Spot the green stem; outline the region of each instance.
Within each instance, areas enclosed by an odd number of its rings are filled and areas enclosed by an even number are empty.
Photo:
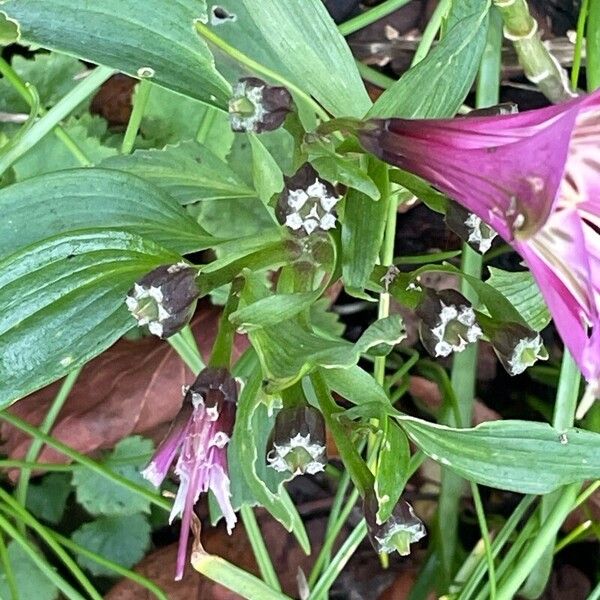
[[[178,333],[168,338],[168,342],[187,365],[191,369],[193,373],[197,374],[206,367],[197,348],[194,347],[190,342],[189,338],[182,332],[178,332]]]
[[[150,591],[159,600],[169,600],[163,591],[152,581],[135,572],[125,568],[120,565],[85,548],[56,532],[52,531],[49,534],[60,544],[73,552],[89,559],[104,567],[113,571],[117,574],[122,576],[134,582]]]
[[[17,512],[19,520],[34,531],[49,547],[63,563],[69,571],[93,600],[102,600],[102,596],[98,593],[92,584],[83,572],[75,562],[56,541],[50,534],[49,531],[26,510],[9,494],[0,488],[0,496],[7,506],[0,508],[11,515]]]
[[[553,554],[557,554],[559,552],[564,548],[576,540],[589,529],[592,525],[592,520],[586,520],[571,531],[558,542],[553,549]]]
[[[240,511],[244,525],[247,534],[260,570],[261,575],[264,581],[274,590],[281,591],[281,586],[278,579],[253,510],[249,505],[242,505]]]
[[[490,600],[496,600],[496,580],[494,562],[494,557],[492,551],[491,542],[484,510],[483,506],[477,485],[471,482],[471,490],[478,520],[484,545],[486,558],[488,567],[490,591]]]
[[[581,486],[580,482],[563,487],[561,494],[542,526],[525,550],[520,556],[518,561],[514,561],[507,577],[499,585],[497,600],[512,600],[525,580],[549,545],[554,543],[556,535],[567,516],[572,510]]]
[[[94,69],[88,76],[69,92],[25,133],[6,154],[0,157],[0,174],[4,173],[10,166],[51,131],[80,104],[93,93],[115,72],[107,67],[100,66]]]
[[[385,90],[395,83],[396,80],[387,76],[375,69],[357,60],[356,65],[362,79]]]
[[[590,3],[588,13],[586,29],[586,68],[587,90],[590,92],[600,87],[600,4],[597,0]]]
[[[435,9],[424,30],[422,37],[411,62],[411,68],[413,67],[426,57],[430,50],[441,27],[442,22],[447,15],[453,0],[440,0]]]
[[[81,368],[68,374],[64,380],[45,417],[42,423],[38,429],[45,434],[49,433],[54,423],[81,371]],[[21,506],[25,507],[27,502],[27,492],[31,474],[31,468],[22,468],[15,492],[15,497],[17,501]],[[38,438],[34,438],[25,456],[24,462],[33,463],[35,462],[43,446],[43,441]],[[19,527],[23,533],[24,528]]]
[[[121,149],[121,154],[129,154],[132,152],[147,104],[152,87],[151,82],[143,78],[138,85],[134,96],[134,100],[132,110],[124,136]]]
[[[0,72],[31,108],[33,103],[30,91],[25,83],[9,63],[0,56]],[[67,147],[82,166],[88,166],[92,164],[90,160],[80,148],[73,139],[60,125],[56,125],[53,131],[57,138]],[[41,105],[38,110],[38,114],[43,117],[47,112]]]
[[[4,539],[4,535],[0,531],[0,560],[3,566],[4,574],[10,594],[12,600],[19,600],[19,593],[15,578],[13,569]]]
[[[600,581],[588,597],[587,600],[599,600],[600,598]]]
[[[502,15],[505,36],[512,41],[522,67],[527,78],[538,87],[543,94],[553,103],[559,103],[574,97],[566,73],[559,63],[542,42],[537,23],[530,13],[526,0],[494,0],[495,5]]]
[[[207,26],[197,20],[195,23],[196,30],[205,40],[211,43],[241,64],[269,79],[279,83],[305,101],[323,121],[329,120],[329,116],[326,112],[310,95],[293,83],[281,75],[251,58],[229,44],[217,35]]]
[[[330,588],[367,534],[367,526],[364,518],[354,529],[345,541],[327,568],[326,568],[318,582],[309,595],[308,600],[321,600],[327,593]]]
[[[342,35],[346,36],[366,27],[371,24],[389,15],[408,3],[411,0],[387,0],[377,6],[352,18],[338,26],[338,29]]]
[[[350,495],[343,510],[337,514],[335,519],[329,523],[325,535],[324,543],[314,564],[309,577],[308,582],[309,588],[312,588],[316,583],[320,573],[324,566],[328,566],[330,553],[340,532],[348,518],[358,499],[359,495],[357,490],[353,490],[352,494]]]
[[[196,136],[196,141],[201,144],[205,144],[212,127],[219,112],[219,109],[206,105],[205,110],[206,111],[200,123]]]
[[[110,469],[98,463],[45,433],[21,419],[3,410],[0,414],[0,419],[5,421],[14,427],[34,437],[63,454],[72,460],[128,490],[145,498],[155,505],[168,512],[172,509],[170,501],[156,494],[144,487],[134,483],[125,477],[114,472]]]
[[[43,575],[53,583],[65,596],[71,600],[87,600],[78,592],[49,565],[36,550],[32,547],[28,541],[4,516],[0,515],[0,528],[10,536],[23,550],[36,565]]]
[[[212,350],[209,364],[213,367],[220,367],[231,368],[231,361],[232,349],[235,337],[236,330],[234,325],[229,320],[230,315],[237,310],[239,303],[239,294],[242,284],[240,279],[236,279],[231,284],[227,300],[220,317],[217,334]]]
[[[574,51],[573,63],[571,73],[571,88],[576,91],[578,82],[581,64],[583,44],[585,38],[586,20],[587,22],[589,0],[583,0],[579,13],[576,32],[576,39]]]

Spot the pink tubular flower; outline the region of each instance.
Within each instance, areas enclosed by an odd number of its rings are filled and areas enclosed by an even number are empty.
[[[559,105],[512,115],[434,120],[415,120],[393,119],[367,121],[359,133],[363,145],[381,159],[424,178],[487,223],[518,251],[525,260],[540,287],[558,330],[589,384],[578,418],[600,393],[600,91]]]
[[[143,476],[158,487],[166,477],[175,456],[179,455],[175,468],[175,474],[179,477],[180,483],[170,517],[171,522],[178,515],[182,515],[182,522],[177,559],[176,580],[181,580],[184,571],[189,533],[194,506],[203,492],[212,491],[218,501],[230,534],[236,522],[236,517],[230,499],[230,486],[227,463],[227,447],[233,428],[237,398],[237,388],[235,382],[226,369],[208,367],[200,373],[193,385],[186,389],[182,408],[148,466],[143,472]]]

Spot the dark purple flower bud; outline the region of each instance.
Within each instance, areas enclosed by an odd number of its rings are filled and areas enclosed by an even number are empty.
[[[258,133],[275,130],[281,126],[285,120],[287,115],[292,109],[293,101],[291,95],[285,87],[271,86],[258,78],[248,77],[239,80],[233,90],[233,96],[229,102],[229,116],[232,130],[238,132],[253,132]]]
[[[366,495],[363,505],[363,509],[367,525],[369,538],[375,550],[379,553],[391,553],[396,551],[402,556],[410,555],[410,545],[422,539],[426,534],[426,530],[422,521],[416,516],[412,507],[408,502],[400,499],[394,509],[390,517],[384,523],[378,523],[377,518],[378,504],[374,492]]]
[[[447,289],[438,292],[430,288],[425,288],[423,299],[415,311],[421,319],[419,330],[422,342],[427,351],[434,357],[447,357],[453,352],[462,352],[468,344],[477,341],[482,335],[482,331],[477,322],[472,306],[464,296],[455,290]]]
[[[203,370],[192,385],[186,389],[182,407],[165,439],[160,444],[153,458],[142,474],[148,480],[158,487],[165,478],[172,463],[178,456],[174,471],[180,483],[170,516],[170,522],[178,515],[182,517],[177,563],[176,580],[182,579],[185,564],[187,545],[194,506],[203,492],[212,491],[224,516],[229,534],[236,523],[236,516],[231,504],[230,481],[228,475],[227,446],[233,431],[237,399],[237,385],[226,369],[209,367]]]
[[[269,466],[280,472],[291,472],[294,476],[307,473],[312,474],[322,471],[327,463],[325,425],[324,419],[320,412],[314,408],[306,405],[290,407],[285,407],[278,413],[272,435],[272,447],[267,456],[267,462]]]
[[[484,326],[484,332],[489,338],[495,352],[504,368],[512,376],[521,374],[538,360],[546,360],[548,355],[540,335],[528,327],[518,323],[510,323],[492,324],[491,328]]]
[[[445,220],[448,227],[475,250],[482,254],[489,250],[497,233],[479,217],[474,213],[468,211],[458,204],[453,202],[448,202]]]
[[[309,163],[305,163],[293,176],[285,178],[285,187],[278,200],[276,208],[276,214],[279,221],[294,231],[303,232],[308,235],[317,229],[326,230],[335,228],[336,218],[334,208],[341,198],[333,184],[319,178],[318,173]]]
[[[162,338],[167,338],[181,330],[192,318],[199,295],[199,291],[196,282],[197,270],[183,262],[175,264],[160,266],[152,271],[136,282],[126,298],[126,305],[140,326],[147,325],[151,333]]]

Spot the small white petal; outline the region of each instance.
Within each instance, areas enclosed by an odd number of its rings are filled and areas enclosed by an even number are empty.
[[[309,186],[306,190],[306,192],[310,197],[315,198],[324,198],[327,194],[327,189],[323,183],[317,178],[314,183]]]
[[[327,195],[321,198],[320,203],[322,207],[325,211],[330,212],[333,208],[339,201],[341,197],[336,197]]]
[[[150,322],[148,326],[150,333],[159,337],[162,337],[164,329],[162,324],[158,322],[154,321]],[[138,323],[142,324],[142,320]]]
[[[292,213],[286,217],[285,225],[289,227],[293,230],[299,230],[303,225],[303,221],[301,217],[298,213]]]
[[[306,232],[306,233],[310,235],[314,230],[318,228],[319,224],[318,220],[312,219],[306,219],[303,223],[303,227]]]
[[[320,228],[323,230],[327,230],[335,228],[336,224],[336,220],[335,216],[330,213],[327,213],[320,221]]]
[[[296,190],[290,190],[288,193],[288,203],[289,207],[298,212],[305,204],[309,197],[305,191],[301,189]]]

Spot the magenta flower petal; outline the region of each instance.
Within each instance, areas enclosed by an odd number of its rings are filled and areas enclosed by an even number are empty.
[[[202,371],[194,383],[185,393],[184,404],[169,433],[158,449],[150,464],[143,473],[147,479],[160,484],[178,453],[175,473],[179,478],[179,487],[171,512],[170,521],[181,515],[182,521],[177,559],[176,580],[182,579],[186,561],[188,540],[195,505],[201,494],[212,490],[224,516],[230,534],[236,522],[236,516],[230,499],[231,495],[227,461],[227,446],[233,430],[237,397],[237,386],[227,371],[220,368],[207,368]]]
[[[491,226],[522,255],[540,286],[560,334],[596,394],[600,391],[600,189],[600,91],[561,105],[514,115],[444,120],[413,120],[395,119],[368,121],[359,135],[363,145],[383,160],[422,176]]]

